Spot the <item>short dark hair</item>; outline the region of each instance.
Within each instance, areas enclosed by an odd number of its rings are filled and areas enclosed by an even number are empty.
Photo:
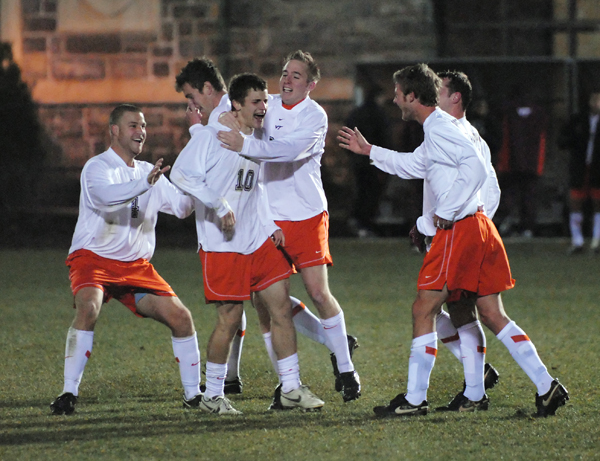
[[[438,94],[442,85],[441,80],[432,69],[427,66],[427,64],[421,63],[415,65],[406,67],[394,73],[393,77],[394,83],[400,85],[405,96],[412,92],[422,105],[426,106],[433,107],[438,105]]]
[[[129,104],[121,104],[113,109],[109,117],[109,126],[115,125],[119,124],[124,113],[129,112],[138,113],[142,113],[141,109],[135,105]]]
[[[243,73],[234,76],[230,81],[229,86],[229,97],[231,101],[236,101],[242,105],[244,104],[244,101],[250,90],[262,91],[267,90],[267,82],[256,74],[250,73]]]
[[[205,82],[209,82],[213,87],[218,92],[227,90],[224,80],[219,70],[210,59],[203,57],[201,58],[196,58],[188,62],[176,77],[176,83],[175,87],[177,92],[183,92],[183,84],[187,83],[201,92]]]
[[[292,60],[296,60],[305,63],[307,66],[307,72],[308,82],[318,82],[321,77],[320,70],[313,57],[309,52],[305,52],[301,50],[296,50],[285,57],[283,66],[285,67],[286,64]]]
[[[442,79],[447,79],[449,80],[448,84],[449,94],[453,94],[457,92],[461,94],[462,108],[465,112],[472,101],[472,86],[468,77],[465,73],[458,71],[452,71],[448,70],[446,71],[438,72],[438,76]]]

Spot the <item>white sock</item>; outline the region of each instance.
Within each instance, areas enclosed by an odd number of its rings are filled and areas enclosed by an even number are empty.
[[[343,311],[340,311],[340,313],[328,319],[321,319],[320,321],[323,326],[327,341],[330,346],[330,350],[335,354],[337,362],[338,369],[340,373],[349,372],[354,370],[354,366],[350,357],[350,353],[348,347],[348,342],[344,317]]]
[[[496,337],[507,347],[513,358],[537,387],[539,396],[545,394],[550,388],[551,383],[553,379],[548,373],[546,367],[540,359],[535,347],[529,338],[522,329],[518,327],[514,321],[509,322]]]
[[[294,325],[297,331],[303,335],[314,341],[327,346],[331,350],[327,342],[327,338],[324,332],[323,326],[318,317],[315,316],[306,306],[302,301],[294,297],[290,296],[290,298],[292,305],[292,311]]]
[[[598,213],[594,213],[593,218],[593,232],[592,237],[595,241],[600,240],[600,212]]]
[[[582,246],[584,243],[584,238],[582,232],[583,212],[571,212],[569,222],[572,239],[572,246]]]
[[[246,315],[244,310],[239,328],[232,342],[231,350],[227,365],[228,365],[226,380],[233,380],[240,377],[240,365],[242,350],[246,327]]]
[[[220,364],[209,362],[206,363],[206,390],[204,395],[206,399],[211,399],[218,396],[224,396],[224,383],[227,372],[227,364]]]
[[[462,363],[462,356],[460,348],[460,338],[457,330],[452,323],[449,314],[443,310],[436,316],[436,331],[440,340],[457,359]]]
[[[281,381],[279,375],[278,360],[275,352],[272,345],[271,332],[263,333],[263,337],[266,349],[276,374],[278,377],[280,383]]]
[[[91,354],[93,343],[94,332],[90,331],[78,330],[70,327],[67,335],[65,353],[64,376],[64,384],[63,393],[69,392],[76,396],[78,395],[78,390],[86,364]]]
[[[429,384],[430,375],[434,365],[437,352],[437,332],[426,334],[413,339],[411,347],[411,352],[409,360],[409,366],[407,392],[406,397],[407,401],[413,405],[418,405],[427,399],[427,391]]]
[[[172,343],[174,355],[179,367],[180,375],[186,400],[192,398],[200,393],[199,385],[200,381],[200,354],[198,345],[197,335],[195,331],[192,336],[180,338],[172,337]]]
[[[282,393],[286,393],[298,388],[301,386],[299,371],[299,362],[297,353],[277,361],[280,379],[282,386]]]
[[[466,386],[464,394],[470,401],[480,401],[485,393],[484,382],[484,374],[486,343],[484,332],[478,320],[458,328],[458,333],[460,337],[460,346]]]

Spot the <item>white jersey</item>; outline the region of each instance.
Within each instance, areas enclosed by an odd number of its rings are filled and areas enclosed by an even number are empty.
[[[477,148],[467,136],[457,120],[437,107],[427,118],[423,124],[424,134],[424,141],[413,153],[400,153],[373,145],[370,156],[372,163],[381,170],[405,179],[424,179],[423,215],[417,220],[417,227],[422,234],[432,236],[437,232],[433,222],[433,215],[451,221],[456,221],[477,212],[480,200],[478,193],[487,178],[487,171]]]
[[[327,210],[327,203],[321,179],[321,160],[324,150],[328,122],[327,115],[322,107],[308,97],[290,110],[283,107],[280,95],[270,95],[268,108],[265,120],[262,140],[254,139],[246,139],[240,155],[263,162],[263,179],[267,195],[271,218],[275,220],[300,221],[313,217]]]
[[[483,208],[483,212],[491,219],[492,219],[499,206],[501,193],[496,173],[491,161],[491,153],[488,145],[481,137],[479,133],[464,116],[458,120],[466,132],[477,148],[483,160],[488,173],[486,181],[480,191],[480,204]]]
[[[87,161],[81,173],[81,188],[78,219],[69,253],[82,249],[89,250],[105,258],[128,262],[142,258],[150,260],[155,250],[155,228],[159,210],[182,218],[189,216],[193,210],[193,201],[181,193],[163,175],[152,187],[146,179],[154,166],[148,162],[134,160],[134,166],[130,168],[114,150],[109,149],[103,153]]]
[[[173,167],[170,177],[172,182],[182,190],[193,197],[196,216],[196,223],[199,247],[208,252],[233,252],[243,254],[251,254],[261,246],[277,228],[272,221],[264,221],[264,196],[258,183],[260,164],[221,147],[216,135],[219,130],[225,131],[230,129],[218,123],[212,123],[204,127],[198,124],[190,127],[191,139],[179,155]],[[228,235],[221,230],[221,218],[232,210],[236,220],[233,232]]]

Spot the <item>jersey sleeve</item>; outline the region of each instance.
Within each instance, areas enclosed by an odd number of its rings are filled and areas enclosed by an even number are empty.
[[[146,192],[153,186],[148,183],[146,175],[137,180],[120,183],[116,183],[103,162],[93,162],[87,164],[82,171],[82,186],[86,191],[93,207],[102,211],[115,211],[127,206],[132,200]]]
[[[159,188],[162,201],[160,211],[166,213],[173,215],[181,219],[188,217],[194,211],[194,204],[192,198],[179,191],[166,177],[162,176],[155,185],[155,188]]]
[[[426,174],[426,159],[424,153],[423,143],[414,151],[410,153],[403,153],[384,148],[377,146],[372,146],[370,157],[372,164],[384,172],[398,176],[404,179],[424,179]]]
[[[302,120],[298,122],[299,129],[281,138],[268,141],[249,137],[244,140],[244,145],[240,155],[257,161],[272,162],[289,162],[301,160],[311,156],[316,152],[314,145],[321,141],[327,130],[327,118],[326,114],[320,111],[315,111],[310,113]]]
[[[214,136],[205,128],[192,131],[192,137],[175,162],[170,176],[171,182],[184,192],[192,196],[203,203],[208,207],[214,209],[219,217],[225,216],[228,212],[232,210],[225,198],[209,187],[206,181],[207,163],[207,154],[213,150]]]

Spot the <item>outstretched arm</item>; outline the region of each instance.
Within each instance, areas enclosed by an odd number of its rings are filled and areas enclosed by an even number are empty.
[[[367,141],[360,131],[356,128],[353,130],[345,126],[339,130],[337,138],[340,142],[339,146],[357,154],[364,155],[370,155],[372,145]]]

